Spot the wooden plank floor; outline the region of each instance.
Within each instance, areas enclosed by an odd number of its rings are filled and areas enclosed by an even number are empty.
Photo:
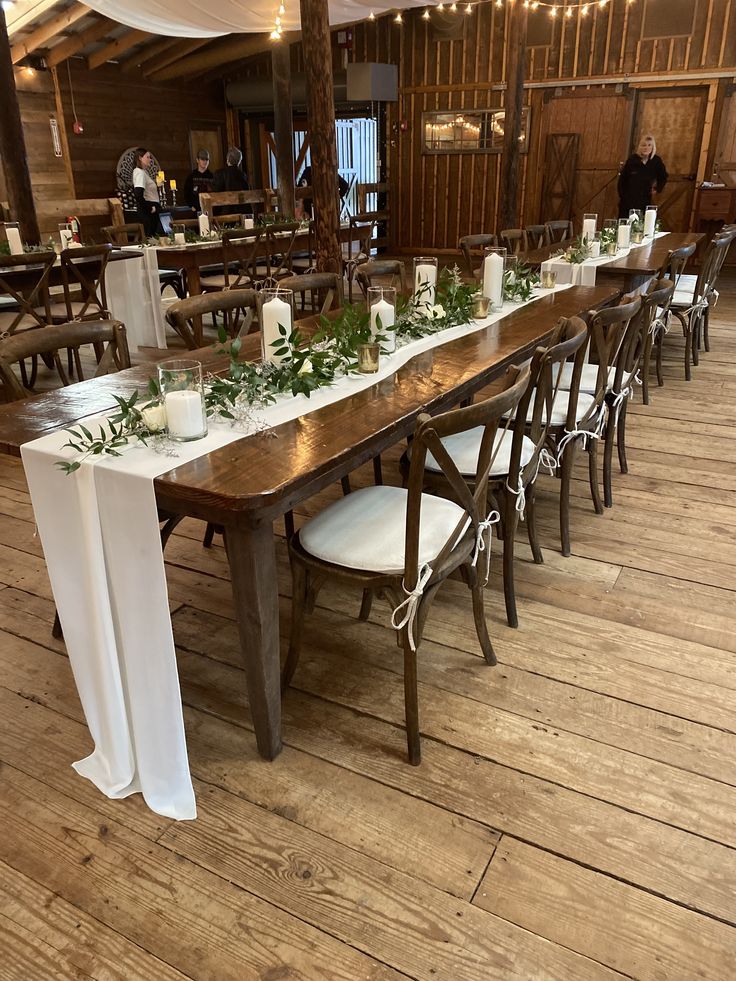
[[[688,385],[683,381],[681,338],[667,338],[666,384],[645,408],[638,397],[629,414],[629,475],[615,474],[615,507],[599,518],[592,511],[583,468],[573,489],[573,556],[564,560],[557,550],[556,482],[542,478],[539,515],[546,564],[534,567],[521,533],[517,568],[521,629],[506,627],[497,571],[489,586],[489,621],[500,664],[488,669],[479,656],[467,591],[450,581],[434,605],[419,663],[424,762],[416,769],[405,764],[400,660],[384,607],[359,624],[357,596],[326,587],[307,626],[302,664],[284,701],[285,750],[272,765],[257,758],[247,708],[223,547],[200,548],[201,525],[186,521],[167,548],[167,567],[199,819],[178,825],[150,813],[137,798],[114,802],[103,797],[69,767],[92,749],[62,645],[51,638],[52,600],[21,467],[15,460],[0,461],[0,978],[195,979],[422,979],[426,981],[649,979],[728,981],[736,971],[736,384],[736,290],[732,279],[713,314],[712,345]],[[290,583],[284,543],[279,546],[282,636],[288,628]],[[340,492],[338,488],[304,507],[301,518]],[[396,453],[384,466],[395,480]]]

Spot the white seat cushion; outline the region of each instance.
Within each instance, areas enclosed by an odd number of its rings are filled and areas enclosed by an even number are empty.
[[[443,444],[461,474],[465,476],[476,476],[478,460],[484,427],[478,427],[442,439]],[[490,476],[497,477],[508,474],[514,433],[510,431],[498,431],[494,441],[494,450],[495,454]],[[534,442],[524,435],[521,456],[521,467],[525,466],[534,455]],[[428,452],[426,460],[426,469],[435,472],[441,472],[441,468],[432,454]]]
[[[688,307],[692,305],[694,301],[694,289],[679,289],[679,288],[674,291],[671,305],[677,307]]]
[[[331,505],[301,528],[299,536],[302,547],[316,558],[348,568],[392,574],[401,574],[405,567],[405,541],[407,490],[391,486],[371,486],[351,493]],[[422,496],[419,556],[419,566],[432,563],[466,512],[453,502],[426,494]]]
[[[552,409],[552,416],[548,423],[552,426],[558,426],[566,424],[569,399],[569,394],[568,390],[559,389],[555,398]],[[594,396],[580,392],[578,398],[575,421],[580,422],[596,400]],[[531,398],[527,413],[526,422],[530,424],[533,420],[535,397]],[[542,422],[547,423],[546,406],[542,413]]]
[[[582,370],[580,392],[591,395],[595,395],[597,382],[598,366],[594,364],[585,364]],[[560,372],[560,389],[569,390],[572,380],[573,366],[572,362],[565,362]],[[607,391],[611,390],[615,380],[616,370],[614,366],[608,369],[608,378]],[[631,379],[631,374],[623,376],[622,387],[627,387]]]
[[[692,294],[695,288],[697,280],[697,274],[683,274],[677,278],[676,289],[679,291],[688,292]]]

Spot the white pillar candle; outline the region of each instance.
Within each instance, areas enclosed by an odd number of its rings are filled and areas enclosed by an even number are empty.
[[[583,241],[590,242],[595,238],[596,230],[596,219],[589,218],[583,220],[583,231],[582,233]]]
[[[199,231],[200,236],[204,237],[210,235],[210,224],[209,219],[207,215],[203,213],[199,215],[198,219]]]
[[[176,232],[174,235],[174,240],[175,244],[182,245],[186,244],[185,232]]]
[[[203,413],[202,398],[200,392],[191,390],[177,390],[166,393],[164,399],[168,429],[171,436],[185,439],[202,435],[205,427]]]
[[[483,265],[483,294],[490,299],[492,307],[497,308],[502,305],[503,297],[503,274],[504,264],[503,257],[497,253],[491,253],[485,257]]]
[[[61,249],[63,250],[68,249],[73,241],[73,232],[69,229],[61,229],[59,233],[60,237]]]
[[[6,227],[7,238],[11,254],[16,255],[23,254],[23,245],[19,229],[12,227]]]
[[[437,276],[437,267],[432,264],[419,264],[416,268],[415,293],[418,297],[420,304],[428,307],[435,305],[435,291]]]
[[[630,234],[631,226],[627,221],[618,226],[617,245],[619,249],[627,249],[630,245]]]
[[[287,356],[278,355],[274,353],[274,341],[284,342],[288,347],[288,338],[292,331],[291,305],[276,296],[262,304],[261,312],[261,329],[263,337],[263,352],[265,360],[278,364],[288,360]],[[279,324],[285,329],[287,337],[283,337],[279,330]]]
[[[383,343],[385,351],[392,353],[395,349],[395,331],[392,329],[395,323],[395,313],[394,306],[384,299],[380,299],[370,307],[370,324],[372,337],[374,340],[377,334],[382,334],[386,339]],[[380,317],[380,324],[377,322]]]
[[[644,221],[644,233],[645,237],[653,237],[655,233],[655,229],[657,218],[657,213],[656,209],[649,209],[645,212]]]
[[[590,258],[598,258],[600,255],[600,241],[595,239],[588,242],[588,244],[590,251]]]
[[[250,217],[243,217],[243,227],[245,230],[254,229],[254,218]]]

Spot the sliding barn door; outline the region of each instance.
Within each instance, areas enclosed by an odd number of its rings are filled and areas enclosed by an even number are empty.
[[[685,88],[677,88],[642,90],[639,94],[633,138],[634,148],[642,134],[652,134],[655,138],[658,155],[662,158],[669,173],[668,183],[661,197],[653,199],[659,206],[660,218],[665,229],[684,232],[689,229],[698,166],[701,150],[708,94],[708,86],[692,86]]]
[[[579,141],[579,134],[552,134],[547,137],[545,157],[546,163],[542,196],[544,221],[567,220],[572,218],[574,202]]]

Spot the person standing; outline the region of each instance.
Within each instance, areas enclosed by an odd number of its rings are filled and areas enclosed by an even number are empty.
[[[652,204],[652,192],[660,194],[666,185],[668,174],[662,159],[656,154],[656,144],[653,135],[643,135],[636,152],[628,158],[619,175],[618,183],[619,205],[619,218],[628,218],[630,210],[634,209],[644,212],[647,206]]]
[[[158,188],[149,171],[152,160],[150,152],[145,147],[138,147],[135,152],[135,165],[132,182],[137,204],[138,215],[148,237],[155,235],[160,231],[159,215],[161,208]]]
[[[249,191],[249,184],[246,176],[242,168],[242,153],[239,149],[232,147],[227,150],[226,161],[226,166],[215,172],[213,190],[215,192]]]
[[[197,212],[201,210],[199,199],[200,193],[209,193],[213,190],[214,182],[214,175],[210,168],[210,157],[208,149],[202,148],[197,151],[196,166],[187,177],[184,186],[184,198],[188,206]]]

